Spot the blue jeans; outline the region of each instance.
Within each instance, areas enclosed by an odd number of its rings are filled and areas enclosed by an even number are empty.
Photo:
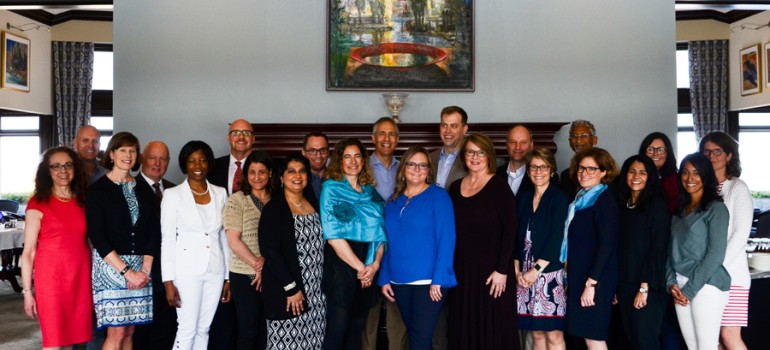
[[[437,302],[432,301],[430,297],[430,285],[404,285],[390,284],[394,292],[396,301],[409,334],[409,346],[410,350],[431,350],[434,332],[442,307],[447,296],[448,288],[441,288],[442,299]]]

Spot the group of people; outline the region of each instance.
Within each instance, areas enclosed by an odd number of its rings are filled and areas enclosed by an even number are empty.
[[[746,184],[739,179],[741,172],[737,141],[723,132],[713,132],[701,140],[698,152],[685,156],[678,169],[669,138],[663,133],[651,133],[620,169],[608,151],[597,147],[596,129],[589,121],[577,120],[570,125],[569,142],[576,155],[559,177],[554,154],[546,148],[534,147],[532,133],[523,125],[512,126],[507,135],[508,162],[499,166],[492,141],[485,134],[468,134],[468,115],[461,107],[451,106],[441,110],[440,136],[444,147],[431,152],[420,146],[411,146],[399,160],[394,154],[399,139],[398,124],[387,116],[373,123],[374,152],[369,154],[359,139],[343,139],[331,148],[326,134],[314,132],[305,137],[302,150],[277,161],[264,151],[253,150],[253,126],[243,119],[232,122],[227,134],[231,153],[216,159],[209,144],[191,140],[179,151],[178,164],[186,179],[177,185],[163,179],[171,159],[167,145],[151,140],[141,153],[138,139],[128,131],[114,134],[98,164],[98,131],[89,125],[80,129],[72,146],[47,149],[37,170],[34,194],[28,205],[22,268],[25,313],[40,320],[44,349],[89,342],[90,347],[105,328],[103,349],[157,348],[162,349],[374,349],[380,310],[385,310],[390,348],[431,349],[565,349],[573,337],[590,349],[606,349],[612,324],[621,324],[625,345],[640,349],[659,349],[669,338],[678,343],[680,332],[689,349],[743,349],[739,329],[746,326],[750,280],[744,247],[750,230],[753,203]],[[611,322],[613,306],[619,311],[619,322]]]

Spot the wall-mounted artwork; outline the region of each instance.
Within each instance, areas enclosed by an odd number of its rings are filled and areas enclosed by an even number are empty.
[[[327,90],[427,91],[474,91],[474,53],[473,36],[474,0],[328,0],[327,49]]]
[[[770,67],[768,64],[768,57],[770,57],[770,42],[764,44],[764,55],[762,55],[763,63],[763,68],[762,70],[764,74],[763,79],[765,82],[765,87],[766,89],[770,89]]]
[[[13,89],[28,92],[30,91],[30,40],[7,32],[3,32],[2,37],[2,88]]]
[[[740,50],[740,58],[739,56],[741,67],[741,95],[751,95],[761,92],[762,82],[760,75],[760,45],[754,45]]]

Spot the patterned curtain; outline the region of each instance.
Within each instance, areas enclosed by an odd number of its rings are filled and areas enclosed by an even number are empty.
[[[689,42],[690,86],[690,95],[695,134],[698,140],[710,132],[715,131],[725,131],[727,126],[728,92],[728,40],[714,40],[712,41],[695,41]]]
[[[92,84],[94,53],[94,44],[82,42],[52,42],[53,50],[54,109],[57,141],[58,146],[71,146],[77,131],[81,127],[90,123],[91,111]]]

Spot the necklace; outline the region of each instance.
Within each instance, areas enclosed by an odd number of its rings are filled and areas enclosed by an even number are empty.
[[[191,192],[195,195],[200,196],[206,195],[209,191],[208,186],[205,191],[201,193],[195,191],[191,188],[190,187]]]
[[[626,207],[629,209],[633,209],[637,207],[638,203],[632,203],[631,199],[629,199],[626,204]]]
[[[54,193],[53,196],[58,200],[65,203],[71,201],[72,197],[71,196],[67,197],[63,197],[59,196]]]
[[[287,200],[292,203],[292,204],[298,208],[300,208],[302,207],[302,203],[303,199],[301,196],[298,203],[293,202],[292,200],[287,197]]]

